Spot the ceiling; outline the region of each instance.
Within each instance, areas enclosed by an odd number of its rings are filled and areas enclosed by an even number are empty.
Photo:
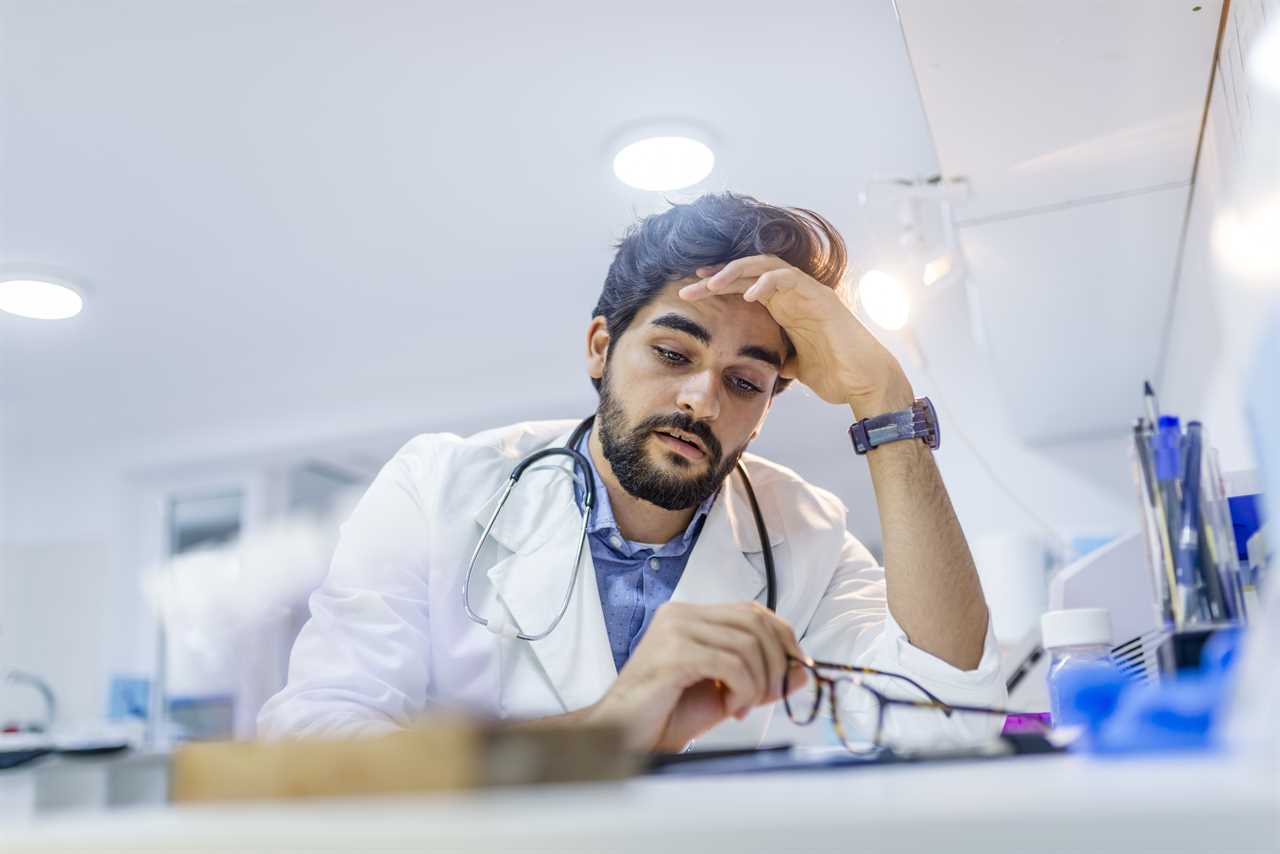
[[[717,169],[699,190],[729,188],[824,211],[858,244],[874,234],[855,197],[873,169],[908,174],[934,169],[932,150],[891,3],[834,1],[807,3],[804,16],[780,16],[771,2],[652,2],[628,11],[597,3],[489,4],[307,2],[53,4],[0,2],[0,263],[54,265],[89,289],[88,309],[75,321],[46,325],[0,316],[1,384],[9,449],[84,439],[153,447],[177,436],[261,431],[282,423],[361,424],[399,415],[428,427],[462,412],[592,400],[578,351],[617,236],[635,215],[658,208],[662,198],[622,188],[610,172],[610,140],[636,121],[696,118],[716,140]]]
[[[662,196],[625,189],[610,173],[611,143],[641,123],[696,122],[714,143],[718,164],[707,182],[677,197],[726,188],[824,212],[845,233],[856,260],[880,255],[896,236],[893,210],[858,207],[857,195],[872,178],[965,174],[975,196],[958,214],[995,382],[1020,438],[1045,439],[1109,428],[1129,420],[1134,383],[1157,358],[1151,312],[1166,305],[1219,5],[1189,16],[1173,2],[1023,4],[1006,0],[816,0],[783,15],[775,3],[656,0],[634,8],[584,2],[498,5],[294,0],[192,3],[146,0],[77,4],[0,0],[0,267],[50,267],[85,286],[88,308],[74,321],[40,324],[0,314],[0,478],[58,506],[69,498],[44,472],[56,460],[75,467],[108,457],[133,469],[379,433],[403,438],[416,430],[480,428],[502,420],[572,415],[595,405],[579,356],[586,324],[619,234],[637,216],[663,207]],[[848,413],[796,390],[753,448],[834,489],[851,506],[851,529],[869,543],[878,537],[864,468],[831,484],[831,455],[847,453]],[[936,370],[980,363],[967,336],[937,335],[925,342]],[[950,400],[986,401],[987,374],[947,375]],[[920,328],[955,327],[975,306],[944,299]],[[38,511],[20,508],[11,525],[33,524]]]
[[[958,213],[962,245],[971,270],[970,295],[980,311],[992,371],[1012,421],[1023,439],[1045,441],[1122,431],[1138,413],[1142,381],[1159,375],[1162,343],[1176,280],[1189,194],[1222,7],[1219,2],[1081,0],[1073,3],[1018,3],[1005,0],[896,0],[943,174],[968,178],[974,196]]]

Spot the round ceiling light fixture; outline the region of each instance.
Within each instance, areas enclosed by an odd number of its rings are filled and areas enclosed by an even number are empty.
[[[58,320],[70,318],[79,314],[83,307],[83,298],[75,289],[63,284],[32,278],[14,278],[0,281],[0,311],[31,319],[46,320]]]
[[[677,190],[697,184],[708,176],[714,167],[715,157],[710,147],[704,143],[686,136],[653,136],[630,143],[617,152],[613,160],[613,169],[618,178],[631,187],[649,191]]]

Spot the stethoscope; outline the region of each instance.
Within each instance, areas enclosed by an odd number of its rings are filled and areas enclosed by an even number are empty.
[[[514,467],[498,503],[473,552],[467,570],[462,591],[462,601],[465,613],[469,619],[497,634],[527,641],[539,641],[549,636],[564,618],[576,586],[587,540],[587,527],[595,501],[595,486],[590,463],[576,448],[594,422],[594,415],[582,421],[575,429],[563,447],[548,447],[527,456]],[[522,475],[534,462],[555,455],[568,456],[573,463],[575,477],[580,478],[584,489],[582,523],[572,576],[556,617],[546,630],[536,635],[518,631],[508,620],[497,626],[475,612],[471,606],[469,594],[472,575],[479,555],[506,501]],[[739,459],[736,469],[741,478],[752,509],[761,545],[766,577],[766,604],[770,611],[776,610],[776,577],[772,550],[764,519],[746,469]]]

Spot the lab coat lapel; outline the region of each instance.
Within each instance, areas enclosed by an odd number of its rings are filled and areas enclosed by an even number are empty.
[[[740,474],[735,471],[725,483],[708,515],[683,574],[672,595],[672,600],[696,603],[725,603],[757,599],[766,590],[765,573],[748,559],[747,553],[759,553],[762,549],[751,508],[741,487]],[[776,521],[769,531],[770,541],[774,547],[782,543],[782,537]],[[778,518],[765,506],[766,521]],[[758,494],[758,499],[766,506],[766,496]]]
[[[526,471],[508,499],[490,535],[510,552],[486,572],[499,600],[522,631],[530,634],[544,631],[558,615],[573,576],[574,564],[581,543],[582,515],[575,500],[572,483],[573,469],[569,457],[557,455],[540,461]],[[605,626],[590,548],[584,545],[578,565],[578,572],[564,617],[547,638],[529,643],[567,711],[591,705],[603,695],[617,675]],[[475,516],[482,526],[488,522],[498,501],[495,495]],[[561,447],[568,437],[567,433],[552,443]]]

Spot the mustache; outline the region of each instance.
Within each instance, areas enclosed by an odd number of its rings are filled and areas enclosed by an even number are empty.
[[[639,423],[636,428],[637,434],[646,434],[655,430],[677,430],[694,436],[701,440],[714,462],[722,457],[722,447],[706,423],[694,420],[690,415],[678,412],[665,416],[650,416]]]

